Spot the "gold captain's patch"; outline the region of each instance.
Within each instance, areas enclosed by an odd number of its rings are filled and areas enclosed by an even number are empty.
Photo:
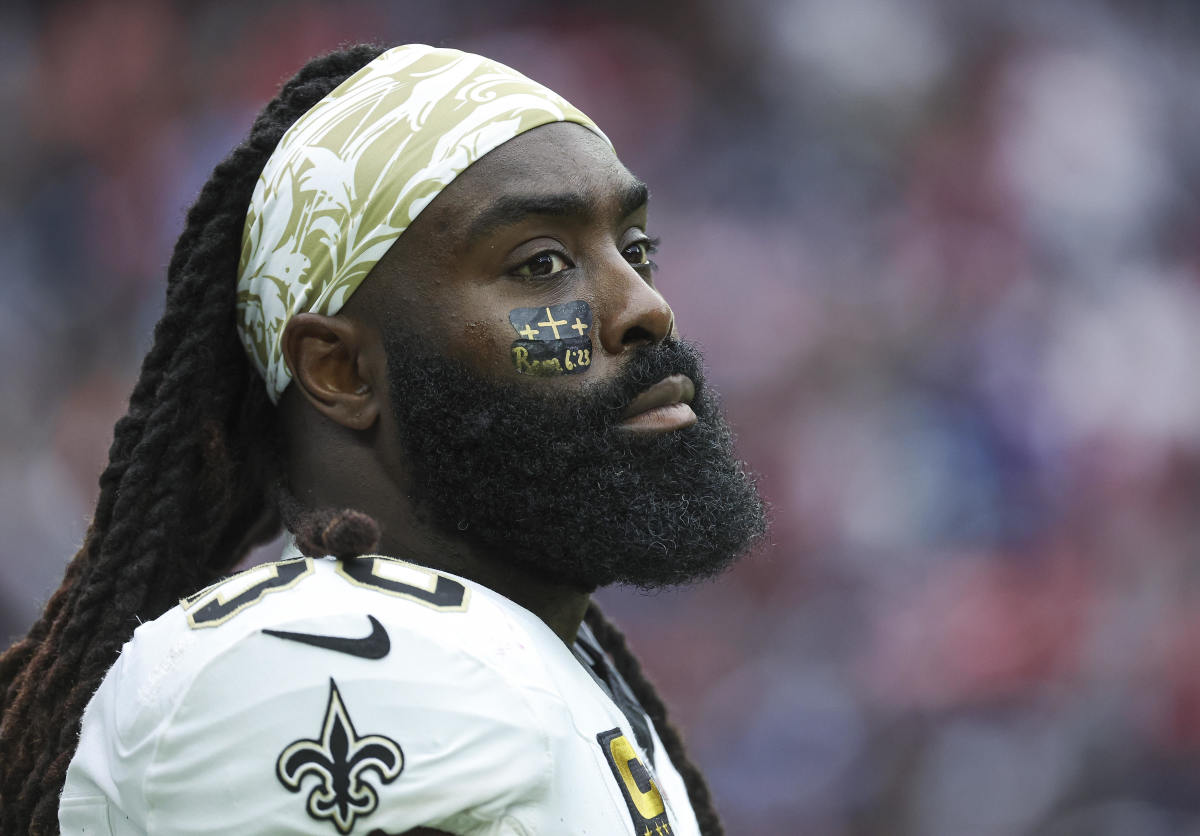
[[[618,727],[608,731],[597,734],[597,740],[617,782],[627,806],[635,832],[639,836],[669,836],[673,834],[666,811],[665,803],[653,776],[639,758],[634,747]]]

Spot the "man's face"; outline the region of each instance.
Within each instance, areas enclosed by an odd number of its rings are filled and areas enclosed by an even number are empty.
[[[730,436],[711,394],[704,388],[698,354],[674,337],[674,317],[652,282],[645,187],[620,164],[606,144],[578,125],[556,124],[529,131],[491,152],[442,191],[388,253],[351,303],[376,320],[387,350],[392,416],[416,503],[436,526],[493,554],[586,588],[618,581],[651,587],[713,575],[731,562],[763,530],[763,511],[751,482],[733,456]]]
[[[624,168],[604,142],[581,126],[562,122],[534,129],[491,151],[443,190],[403,235],[375,269],[386,280],[387,325],[399,327],[429,353],[447,356],[495,380],[518,379],[537,390],[581,389],[612,378],[634,345],[660,341],[673,331],[673,313],[653,285],[646,188]],[[556,339],[573,346],[592,345],[584,370],[566,368],[566,359],[548,344]],[[560,375],[552,365],[533,367],[533,361],[559,359]],[[513,343],[522,343],[534,352],[514,356]],[[366,285],[380,284],[374,274]]]

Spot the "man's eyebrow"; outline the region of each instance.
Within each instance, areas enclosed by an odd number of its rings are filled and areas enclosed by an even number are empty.
[[[472,221],[467,233],[467,242],[473,242],[505,227],[517,224],[534,215],[555,216],[584,216],[595,212],[595,202],[584,195],[576,192],[554,194],[508,195],[497,198]],[[629,215],[648,202],[649,188],[639,180],[633,180],[624,186],[618,198],[618,207],[621,217]]]
[[[626,185],[619,200],[620,213],[622,218],[632,213],[649,202],[649,189],[645,183],[635,179]]]

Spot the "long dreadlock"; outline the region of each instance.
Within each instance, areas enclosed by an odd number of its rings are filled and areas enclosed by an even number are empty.
[[[57,834],[58,801],[77,742],[82,711],[138,623],[159,617],[182,597],[228,573],[253,546],[278,534],[281,523],[294,533],[304,552],[347,557],[371,551],[378,539],[378,525],[358,511],[305,511],[283,486],[277,415],[235,332],[236,274],[243,225],[254,184],[286,129],[323,97],[383,50],[363,44],[312,60],[289,81],[257,117],[247,139],[219,164],[190,211],[168,267],[166,305],[123,418],[117,422],[91,525],[61,584],[28,634],[0,656],[0,817],[0,833]],[[704,834],[723,833],[702,777],[689,761],[657,695],[644,677],[617,629],[592,606],[587,620],[653,719],[671,758],[684,777]]]

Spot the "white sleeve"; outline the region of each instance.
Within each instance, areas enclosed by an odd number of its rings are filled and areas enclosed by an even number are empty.
[[[189,834],[299,834],[402,833],[421,825],[463,834],[523,834],[553,774],[550,745],[526,696],[481,659],[395,628],[388,658],[371,660],[273,638],[256,631],[208,662],[149,729],[147,720],[99,722],[104,731],[91,730],[89,761],[98,763],[110,802],[109,818],[130,818],[130,832]],[[122,712],[119,686],[98,694],[95,712]],[[64,824],[71,807],[95,802],[64,798]],[[123,658],[121,662],[144,668],[146,663]]]

